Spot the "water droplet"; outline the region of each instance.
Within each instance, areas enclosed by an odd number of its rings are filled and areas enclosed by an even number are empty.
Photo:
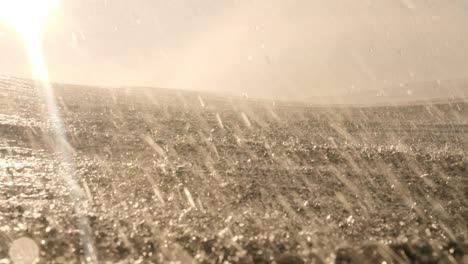
[[[31,239],[26,237],[22,237],[13,241],[9,250],[9,255],[14,264],[29,264],[36,263],[39,258],[39,248],[35,242]]]
[[[205,107],[205,104],[203,100],[200,95],[198,95],[198,99],[200,103],[201,107]]]

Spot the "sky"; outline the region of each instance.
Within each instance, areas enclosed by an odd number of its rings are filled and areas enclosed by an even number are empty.
[[[51,79],[58,82],[106,86],[149,86],[171,88],[205,90],[221,93],[246,93],[252,96],[274,98],[305,98],[330,94],[344,94],[350,91],[374,89],[404,83],[468,78],[468,0],[241,0],[61,0],[56,10],[47,18],[42,35],[42,48]],[[20,35],[0,21],[0,75],[30,77],[30,68]]]

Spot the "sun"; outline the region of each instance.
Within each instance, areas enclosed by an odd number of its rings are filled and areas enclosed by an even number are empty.
[[[58,5],[58,0],[0,0],[0,23],[2,22],[9,26],[22,35],[25,48],[28,55],[33,75],[38,79],[44,82],[48,82],[48,76],[46,67],[42,58],[42,54],[40,44],[40,36],[47,18]]]
[[[59,0],[0,0],[0,20],[2,21],[27,38],[29,38],[40,33],[42,29],[44,22],[47,17],[57,6]]]

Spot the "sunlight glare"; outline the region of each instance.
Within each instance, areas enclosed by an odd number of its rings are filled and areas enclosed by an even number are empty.
[[[44,82],[48,81],[47,71],[41,57],[40,44],[40,33],[43,28],[45,20],[58,5],[58,0],[0,0],[0,20],[22,35],[25,47],[27,51],[34,76]]]
[[[58,0],[0,0],[0,19],[15,30],[24,35],[38,34],[42,29],[44,21],[47,17],[58,5]]]

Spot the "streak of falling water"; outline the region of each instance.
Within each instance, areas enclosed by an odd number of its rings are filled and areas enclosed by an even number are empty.
[[[78,217],[78,226],[82,232],[82,238],[86,261],[89,263],[98,263],[95,247],[90,235],[91,231],[88,221],[82,210],[84,209],[82,202],[86,199],[86,195],[77,183],[75,179],[75,175],[76,169],[70,151],[70,147],[66,139],[65,131],[54,96],[54,93],[49,79],[47,70],[42,55],[40,43],[40,39],[38,34],[24,35],[24,40],[33,74],[40,81],[43,94],[43,99],[46,106],[50,121],[56,141],[56,153],[63,168],[64,172],[61,174],[65,182],[69,185],[71,193],[72,203],[74,207],[74,211]]]

